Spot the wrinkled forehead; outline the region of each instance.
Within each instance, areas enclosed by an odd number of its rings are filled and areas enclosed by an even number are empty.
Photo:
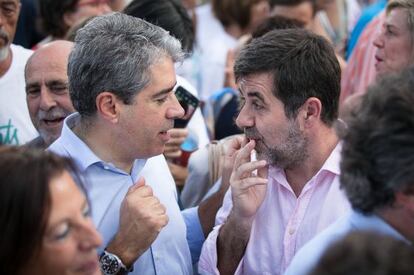
[[[240,77],[237,82],[237,85],[241,94],[245,96],[249,93],[261,93],[270,95],[271,94],[273,90],[274,82],[273,80],[274,78],[272,74],[267,72],[264,72],[260,73],[256,73],[243,76]]]

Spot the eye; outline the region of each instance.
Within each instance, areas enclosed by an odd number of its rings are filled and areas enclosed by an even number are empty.
[[[387,36],[391,36],[395,35],[395,32],[389,27],[385,27],[385,35]]]
[[[159,98],[155,99],[156,102],[160,104],[162,104],[166,102],[168,98],[169,97],[161,97],[163,98]]]
[[[58,94],[63,94],[67,93],[68,86],[65,84],[57,84],[50,87],[50,88],[53,93]]]
[[[33,87],[26,90],[26,92],[27,96],[33,98],[39,96],[40,92],[40,88],[38,87]]]
[[[258,101],[257,100],[253,100],[252,103],[253,108],[256,110],[262,110],[264,108],[262,104]]]
[[[68,235],[70,231],[70,226],[68,222],[65,222],[56,227],[56,228],[53,233],[53,240],[59,241],[65,239]]]
[[[13,16],[17,11],[17,6],[13,4],[5,4],[0,7],[1,11],[1,12],[4,16],[9,17]]]
[[[91,213],[89,205],[87,204],[82,211],[83,216],[86,217],[90,217],[91,215]]]

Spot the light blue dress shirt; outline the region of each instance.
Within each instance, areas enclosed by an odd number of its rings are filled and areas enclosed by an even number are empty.
[[[73,159],[85,177],[85,187],[91,202],[92,216],[94,223],[103,238],[103,245],[99,249],[99,253],[107,246],[118,230],[119,222],[120,207],[129,187],[135,183],[140,177],[144,177],[147,185],[151,186],[155,195],[166,208],[169,221],[147,251],[135,262],[132,274],[192,274],[192,264],[190,251],[200,252],[204,238],[196,207],[187,211],[182,216],[177,201],[177,194],[174,181],[163,155],[156,156],[148,159],[135,160],[130,175],[111,164],[100,159],[90,149],[71,129],[78,122],[79,114],[75,113],[65,119],[61,135],[48,149],[54,152]],[[193,258],[197,259],[199,255],[195,254]],[[187,243],[186,237],[190,238]]]
[[[285,275],[307,275],[315,268],[323,254],[330,245],[343,238],[349,233],[356,231],[373,231],[377,233],[389,236],[399,240],[408,241],[398,232],[378,216],[374,215],[370,215],[366,216],[355,211],[351,211],[351,213],[338,220],[306,244],[295,256],[285,273]]]

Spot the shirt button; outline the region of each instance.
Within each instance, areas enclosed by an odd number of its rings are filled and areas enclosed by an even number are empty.
[[[289,234],[292,235],[296,232],[295,231],[292,227],[290,230],[289,228]]]

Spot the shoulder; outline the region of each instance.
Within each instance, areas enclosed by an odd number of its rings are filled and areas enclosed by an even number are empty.
[[[309,273],[319,261],[323,254],[330,245],[338,240],[351,230],[349,219],[350,215],[345,215],[323,231],[315,237],[300,249],[293,259],[290,265],[285,274],[288,275],[304,275]]]
[[[26,63],[27,59],[33,54],[33,51],[22,47],[22,46],[11,44],[11,50],[13,54],[13,60],[18,61],[25,63]]]

